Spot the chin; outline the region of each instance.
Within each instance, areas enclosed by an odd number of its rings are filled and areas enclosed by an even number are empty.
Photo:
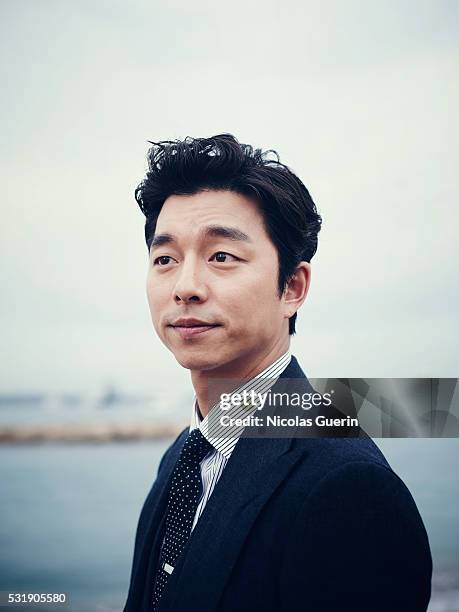
[[[177,361],[183,368],[191,370],[205,370],[212,369],[218,365],[218,360],[212,359],[212,361],[209,361],[209,355],[192,353],[187,354],[184,352],[178,352],[173,354]]]

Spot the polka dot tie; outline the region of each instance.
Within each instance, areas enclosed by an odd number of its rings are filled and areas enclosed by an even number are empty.
[[[153,599],[153,610],[157,608],[164,588],[189,538],[194,518],[202,492],[202,485],[200,467],[200,462],[213,448],[198,429],[194,429],[188,436],[183,447],[173,472],[165,522],[165,533],[155,580]]]

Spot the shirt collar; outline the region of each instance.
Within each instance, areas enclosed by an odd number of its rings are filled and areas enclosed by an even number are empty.
[[[229,459],[244,428],[240,427],[231,429],[231,436],[211,437],[208,432],[208,414],[203,420],[200,414],[197,406],[197,402],[195,397],[193,404],[191,417],[190,432],[194,429],[199,428],[204,437],[209,441],[216,450],[220,452]],[[291,353],[288,349],[285,353],[256,376],[243,384],[236,392],[244,390],[249,393],[253,390],[256,393],[266,393],[274,384],[290,362],[291,358]],[[253,409],[244,408],[244,416],[251,414],[257,410],[257,406],[253,406]],[[226,412],[230,417],[235,409],[231,408]],[[211,410],[218,410],[217,405]]]

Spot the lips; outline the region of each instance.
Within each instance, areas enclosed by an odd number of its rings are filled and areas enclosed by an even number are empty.
[[[212,322],[191,317],[181,317],[174,321],[171,325],[175,327],[177,326],[182,327],[187,327],[208,326],[214,326],[219,324]]]
[[[184,339],[191,338],[203,334],[205,334],[221,326],[220,324],[215,324],[196,319],[188,318],[190,319],[179,319],[169,326]]]

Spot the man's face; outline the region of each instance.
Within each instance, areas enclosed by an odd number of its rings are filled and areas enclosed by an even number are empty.
[[[147,280],[147,294],[153,324],[158,335],[183,367],[193,370],[214,370],[219,373],[229,372],[242,365],[255,363],[278,348],[288,349],[288,315],[284,300],[278,296],[278,254],[264,227],[262,216],[255,201],[230,191],[204,191],[190,196],[173,195],[166,200],[158,217],[154,240],[151,247]]]

